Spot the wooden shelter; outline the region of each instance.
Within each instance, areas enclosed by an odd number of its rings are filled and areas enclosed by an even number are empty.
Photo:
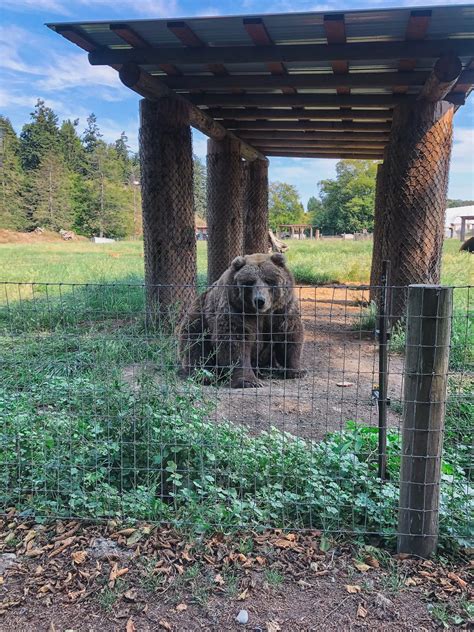
[[[383,160],[378,174],[372,283],[380,281],[380,261],[386,257],[392,261],[392,282],[396,285],[438,282],[454,111],[463,104],[474,83],[474,5],[451,5],[411,10],[407,8],[320,13],[305,13],[270,15],[51,24],[47,26],[88,52],[90,64],[115,67],[123,83],[144,97],[140,106],[140,151],[141,155],[146,276],[150,306],[157,300],[163,305],[192,295],[196,271],[192,185],[191,125],[208,136],[208,277],[212,283],[237,254],[263,249],[267,239],[268,217],[268,157],[349,158]]]

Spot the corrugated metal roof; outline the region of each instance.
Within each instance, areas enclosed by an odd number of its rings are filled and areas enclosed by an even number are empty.
[[[328,22],[343,22],[342,30],[347,44],[370,43],[384,43],[405,41],[410,20],[418,20],[415,32],[422,41],[451,40],[455,50],[461,40],[473,43],[472,52],[469,43],[459,55],[464,68],[474,69],[474,5],[448,5],[444,6],[414,7],[336,12],[304,12],[296,13],[180,18],[177,22],[194,38],[201,40],[203,46],[194,48],[191,59],[163,63],[146,57],[140,63],[141,69],[165,82],[168,76],[258,75],[262,77],[262,87],[240,90],[237,86],[226,89],[209,84],[205,92],[180,86],[177,91],[184,96],[189,96],[202,108],[206,109],[206,95],[230,95],[234,103],[239,93],[245,94],[248,102],[254,94],[255,104],[246,106],[251,109],[259,106],[258,95],[264,96],[264,109],[288,107],[292,98],[302,119],[306,115],[315,118],[317,110],[303,110],[303,108],[344,108],[345,114],[350,106],[351,96],[338,97],[345,92],[354,95],[354,113],[378,107],[376,103],[363,107],[355,103],[363,94],[374,100],[380,95],[379,109],[387,108],[386,97],[395,93],[394,101],[403,93],[407,99],[418,93],[421,86],[388,86],[375,87],[356,85],[352,78],[358,75],[363,79],[364,73],[382,73],[402,70],[431,71],[437,58],[421,55],[414,59],[384,58],[383,51],[366,59],[355,58],[348,63],[348,74],[341,75],[341,84],[348,76],[353,85],[342,89],[318,87],[294,90],[265,87],[265,78],[273,74],[286,74],[290,86],[292,74],[313,74],[340,72],[330,59],[301,60],[282,63],[252,60],[250,54],[246,63],[239,60],[239,48],[224,66],[216,51],[214,65],[203,59],[204,51],[221,47],[258,47],[268,35],[273,44],[283,48],[289,45],[313,45],[340,44],[338,40],[328,41]],[[170,27],[170,19],[61,23],[47,24],[50,28],[63,34],[81,45],[80,37],[87,40],[86,48],[98,51],[115,51],[114,56],[134,50],[112,27],[123,24],[141,38],[151,51],[166,59],[166,51],[184,51],[191,42]],[[261,27],[266,34],[261,41],[254,41],[255,35],[247,30],[244,20],[261,18]],[[468,96],[474,83],[470,81],[457,90],[457,95],[451,100],[459,105],[463,94]],[[298,94],[304,95],[305,104],[298,104]],[[275,105],[269,105],[267,99],[275,95]],[[71,38],[63,30],[68,29],[77,35]],[[215,104],[208,107],[218,107],[222,111],[226,104]],[[299,120],[293,110],[288,110],[295,121]],[[334,95],[334,104],[327,103],[330,95]],[[238,129],[234,121],[229,121],[229,127]],[[278,121],[274,120],[273,130],[278,131]],[[305,102],[314,94],[314,103]],[[235,112],[238,103],[228,106]],[[113,66],[118,68],[123,61],[119,61]]]

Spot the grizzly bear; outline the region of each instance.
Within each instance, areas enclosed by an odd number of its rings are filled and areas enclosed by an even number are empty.
[[[294,293],[294,280],[282,254],[255,254],[237,257],[217,281],[195,300],[179,327],[180,357],[183,375],[188,375],[200,368],[213,372],[217,378],[230,377],[231,388],[247,388],[263,386],[258,378],[270,373],[273,377],[296,378],[304,376],[306,372],[300,368],[304,334],[298,303]]]

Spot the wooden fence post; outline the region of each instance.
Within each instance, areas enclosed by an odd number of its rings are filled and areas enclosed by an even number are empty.
[[[426,558],[436,550],[438,535],[441,456],[443,440],[452,310],[452,289],[447,287],[424,285],[409,285],[405,371],[404,404],[398,530],[398,552],[411,554]]]

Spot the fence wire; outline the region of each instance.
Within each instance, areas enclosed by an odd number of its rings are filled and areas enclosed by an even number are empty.
[[[258,353],[248,356],[257,388],[231,388],[232,376],[239,372],[239,358],[226,350],[234,343],[249,345],[249,324],[256,314],[245,315],[226,331],[225,314],[214,313],[220,323],[214,355],[184,376],[189,339],[180,348],[177,328],[146,318],[144,286],[3,283],[0,288],[1,381],[0,398],[0,512],[16,507],[23,516],[105,519],[112,516],[170,522],[199,529],[267,526],[393,537],[397,531],[401,433],[404,407],[405,315],[390,313],[391,329],[388,352],[386,481],[378,478],[378,425],[379,375],[376,307],[369,303],[369,286],[297,286],[294,291],[304,330],[300,372],[290,376],[284,369],[294,341],[280,335],[281,354],[265,355],[277,336],[270,318],[257,331]],[[472,536],[472,433],[474,422],[474,351],[472,327],[472,287],[455,288],[441,482],[440,534],[465,545]],[[204,346],[209,339],[199,330],[194,340]],[[399,294],[407,288],[391,288]]]

